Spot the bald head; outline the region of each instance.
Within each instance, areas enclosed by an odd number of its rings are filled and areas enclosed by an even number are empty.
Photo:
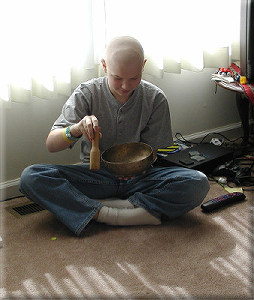
[[[125,36],[121,36],[113,39],[109,44],[106,50],[106,58],[101,60],[103,68],[107,76],[109,89],[113,95],[120,103],[124,104],[129,98],[140,83],[142,76],[142,72],[146,61],[144,58],[144,54],[143,49],[140,43],[135,39],[131,37]]]
[[[106,55],[105,59],[108,66],[112,64],[113,62],[116,63],[122,63],[126,64],[131,63],[135,63],[141,66],[143,66],[144,62],[144,52],[142,46],[139,42],[139,41],[132,37],[126,36],[120,36],[122,37],[117,37],[112,40],[107,47],[106,51]]]

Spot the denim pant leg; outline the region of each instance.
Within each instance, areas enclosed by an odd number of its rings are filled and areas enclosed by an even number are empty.
[[[174,218],[182,215],[186,213],[201,204],[209,190],[209,183],[206,175],[199,171],[178,167],[155,167],[149,169],[144,175],[140,175],[129,181],[123,189],[125,195],[133,205],[145,208],[149,212],[156,217],[166,216],[170,218]]]
[[[106,197],[111,197],[115,195],[117,188],[117,179],[104,170],[96,171],[90,171],[88,165],[72,165],[68,166],[52,165],[32,165],[24,170],[21,176],[20,185],[20,191],[30,199],[44,207],[50,211],[75,234],[78,236],[102,206],[99,202],[92,199],[98,199]]]

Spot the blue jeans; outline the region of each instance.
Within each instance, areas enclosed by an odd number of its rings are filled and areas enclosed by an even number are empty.
[[[88,165],[48,165],[38,164],[26,168],[21,175],[20,186],[20,190],[26,197],[50,211],[76,235],[80,235],[85,228],[102,206],[102,204],[94,199],[103,199],[113,197],[117,197],[123,199],[128,199],[133,205],[146,209],[149,213],[158,218],[165,216],[170,218],[174,218],[184,214],[201,204],[202,201],[209,191],[209,183],[207,177],[202,173],[198,171],[179,167],[152,167],[147,170],[145,174],[140,174],[129,180],[122,180],[102,168],[98,171],[90,171]]]

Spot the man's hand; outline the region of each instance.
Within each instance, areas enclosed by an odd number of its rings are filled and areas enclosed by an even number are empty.
[[[77,137],[79,137],[84,134],[88,141],[92,142],[94,138],[94,132],[99,131],[101,131],[100,130],[98,123],[98,119],[93,115],[91,116],[85,116],[81,121],[76,124],[73,124],[70,128],[70,132],[72,136]],[[70,143],[66,141],[63,137],[63,131],[66,129],[62,128],[58,128],[50,132],[47,138],[46,142],[46,146],[49,152],[56,152],[61,151],[70,147]],[[103,135],[99,132],[100,139]]]
[[[78,123],[71,126],[70,131],[72,135],[77,137],[81,135],[85,135],[86,139],[91,142],[94,138],[94,133],[95,131],[99,131],[99,128],[98,119],[93,115],[89,116],[86,116],[79,122]],[[102,136],[100,132],[100,139],[101,137]]]

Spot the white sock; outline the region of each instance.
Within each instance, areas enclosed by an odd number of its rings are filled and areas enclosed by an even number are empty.
[[[137,225],[157,225],[161,224],[161,221],[147,212],[146,210],[140,207],[136,208],[129,209],[127,208],[114,208],[103,206],[100,211],[98,217],[96,221],[110,225],[118,225],[122,226]]]
[[[97,201],[101,203],[105,206],[115,208],[134,208],[134,205],[127,200],[123,200],[116,198],[111,198],[109,199],[94,199]]]

